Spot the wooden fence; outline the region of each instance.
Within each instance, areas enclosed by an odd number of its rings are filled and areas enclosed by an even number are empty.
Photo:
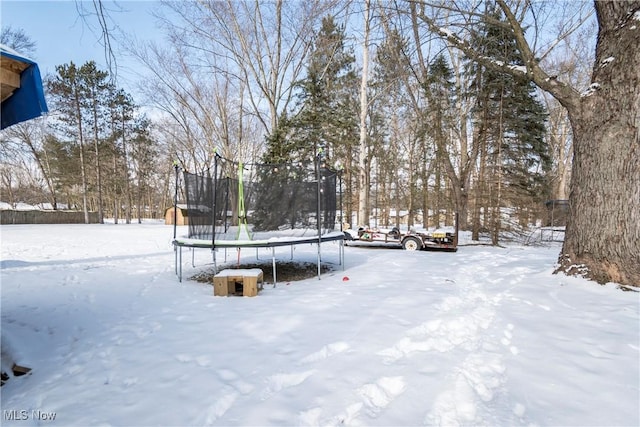
[[[80,211],[36,210],[0,210],[0,224],[6,225],[9,224],[66,224],[85,223],[84,213]],[[89,223],[93,224],[98,223],[98,212],[89,212]]]

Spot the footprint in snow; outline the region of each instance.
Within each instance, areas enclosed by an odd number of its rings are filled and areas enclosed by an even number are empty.
[[[221,380],[231,386],[241,394],[246,395],[250,393],[254,390],[254,386],[251,384],[246,382],[235,372],[231,370],[227,369],[222,369],[218,371],[218,375]]]
[[[514,355],[520,354],[519,353],[519,351],[517,347],[511,345],[511,342],[513,335],[514,324],[508,324],[506,329],[505,329],[503,333],[503,337],[500,341],[504,346],[509,347],[509,351]]]
[[[195,358],[195,361],[198,366],[202,367],[206,367],[210,366],[210,358],[207,356],[202,355],[204,356],[199,356]]]
[[[310,354],[303,358],[300,363],[304,364],[311,363],[326,359],[332,356],[346,351],[350,348],[349,344],[345,342],[339,341],[324,346],[316,352]]]
[[[309,370],[307,371],[276,374],[269,377],[268,380],[268,385],[261,395],[261,400],[267,400],[274,394],[279,392],[284,389],[298,385],[304,382],[308,378],[315,373],[315,370]]]
[[[243,381],[240,375],[236,372],[230,369],[221,369],[217,371],[218,378],[225,384],[214,393],[212,402],[204,413],[202,422],[197,424],[208,425],[214,425],[216,421],[220,418],[233,406],[240,395],[246,395],[252,392],[254,389],[253,385]],[[202,363],[202,356],[195,359],[197,364]]]
[[[176,317],[176,321],[178,322],[190,324],[198,324],[203,323],[203,319],[197,318],[191,317],[193,316],[184,315],[180,315]]]
[[[192,357],[186,354],[179,354],[175,356],[178,361],[183,363],[187,363],[191,361],[192,359]]]
[[[429,425],[450,425],[455,426],[471,424],[479,425],[490,424],[489,420],[483,420],[481,414],[487,412],[486,407],[500,391],[506,380],[505,375],[506,369],[500,356],[490,353],[476,353],[468,356],[456,371],[449,387],[437,396],[430,412],[426,415],[425,423]]]
[[[363,407],[363,403],[359,402],[353,404],[346,407],[344,413],[339,415],[340,424],[347,425],[358,425],[357,420]]]
[[[361,401],[351,403],[344,408],[344,410],[328,419],[321,419],[322,408],[315,408],[301,414],[300,419],[300,425],[367,425],[358,419],[364,409],[369,418],[377,418],[381,411],[382,411],[406,390],[406,382],[402,376],[396,376],[394,377],[384,377],[378,378],[375,382],[365,384],[355,390]]]
[[[63,282],[62,285],[65,286],[71,284],[76,284],[80,282],[79,277],[78,275],[68,275],[63,278]]]
[[[437,397],[431,410],[427,415],[424,423],[425,425],[448,426],[457,426],[475,424],[477,411],[474,401],[473,390],[463,377],[457,377],[452,385],[450,389],[444,391]]]
[[[447,352],[459,347],[465,349],[472,350],[477,347],[481,340],[481,330],[487,329],[493,320],[495,312],[487,303],[476,308],[469,313],[445,319],[438,319],[429,321],[408,330],[403,338],[402,338],[391,347],[382,350],[376,353],[384,358],[383,363],[390,364],[413,353],[435,351],[442,353]]]
[[[365,406],[371,416],[376,417],[381,410],[385,408],[394,400],[405,391],[406,385],[404,378],[400,376],[394,377],[381,377],[374,383],[366,384],[358,389],[358,393],[361,397]]]
[[[124,379],[123,383],[125,387],[129,387],[134,385],[138,383],[139,379],[136,377],[130,377]]]
[[[233,405],[238,397],[237,393],[233,392],[229,392],[225,391],[221,396],[215,398],[213,403],[209,406],[204,415],[204,421],[200,424],[207,425],[214,425],[216,420],[223,416]]]

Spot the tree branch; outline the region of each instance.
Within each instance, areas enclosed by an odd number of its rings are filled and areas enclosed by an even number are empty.
[[[424,8],[420,8],[419,15],[420,19],[425,22],[431,31],[456,48],[461,50],[469,58],[487,68],[518,77],[526,77],[543,90],[548,92],[569,110],[576,111],[579,105],[580,95],[576,89],[555,79],[544,71],[540,66],[525,37],[523,28],[509,7],[504,0],[495,0],[505,14],[511,30],[526,67],[519,67],[504,63],[493,58],[482,55],[474,49],[464,40],[459,37],[447,28],[438,26],[434,19],[430,17],[424,12]]]

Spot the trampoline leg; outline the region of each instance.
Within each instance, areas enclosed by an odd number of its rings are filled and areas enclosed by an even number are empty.
[[[275,289],[276,285],[276,270],[275,251],[275,247],[272,247],[272,263],[273,281],[273,286]]]
[[[317,246],[318,244],[317,261],[317,268],[318,280],[321,280],[321,245],[318,241]]]
[[[195,268],[195,248],[191,248],[190,251],[191,249],[192,257],[192,267]]]
[[[179,281],[181,284],[182,280],[182,246],[180,246],[179,253]]]
[[[178,275],[178,249],[177,245],[174,244],[174,266],[175,274]]]

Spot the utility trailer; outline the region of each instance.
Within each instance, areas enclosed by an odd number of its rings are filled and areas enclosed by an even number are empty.
[[[394,247],[399,246],[406,250],[434,250],[449,251],[453,252],[457,251],[458,241],[458,235],[457,214],[456,217],[456,223],[453,230],[449,228],[441,229],[437,229],[433,231],[423,230],[410,230],[405,233],[401,232],[396,226],[390,229],[361,227],[357,230],[348,230],[344,231],[345,237],[345,244],[361,242],[365,242],[374,245],[387,246]]]

